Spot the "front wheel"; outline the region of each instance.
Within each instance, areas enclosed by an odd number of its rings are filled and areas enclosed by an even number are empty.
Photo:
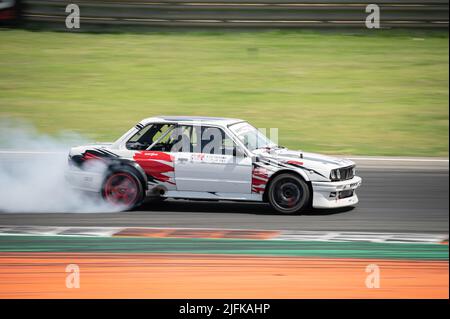
[[[310,198],[310,191],[306,182],[301,178],[293,174],[284,173],[275,177],[270,183],[268,191],[268,199],[271,206],[278,212],[284,214],[293,214],[298,213],[308,205]]]
[[[126,210],[128,210],[140,205],[144,197],[144,193],[142,184],[132,170],[122,169],[124,170],[114,170],[107,175],[104,181],[102,189],[102,196],[105,200],[108,203]]]

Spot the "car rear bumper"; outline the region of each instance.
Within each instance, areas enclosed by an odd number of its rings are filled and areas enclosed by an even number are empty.
[[[362,178],[356,176],[349,180],[337,182],[312,182],[313,194],[313,201],[312,206],[315,208],[337,208],[342,207],[351,206],[358,203],[358,198],[355,191],[362,183]]]
[[[102,184],[104,176],[104,174],[99,172],[91,172],[72,167],[71,167],[66,170],[65,175],[66,182],[73,188],[79,189],[84,191],[99,192],[101,191]]]

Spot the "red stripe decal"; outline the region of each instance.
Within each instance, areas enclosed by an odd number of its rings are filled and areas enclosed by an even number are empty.
[[[136,152],[133,158],[143,169],[145,173],[151,176],[160,181],[165,182],[172,184],[175,184],[172,179],[172,176],[163,174],[166,173],[174,172],[173,161],[173,157],[169,154],[163,152],[147,151]],[[167,162],[167,164],[160,162],[162,161]]]
[[[268,171],[264,168],[258,167],[253,169],[252,176],[252,192],[255,193],[263,193],[266,185],[269,178]]]

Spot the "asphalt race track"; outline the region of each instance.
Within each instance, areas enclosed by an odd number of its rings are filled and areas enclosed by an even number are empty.
[[[116,213],[0,213],[0,225],[85,226],[122,226],[210,228],[245,229],[309,230],[326,231],[441,233],[448,233],[449,225],[449,178],[448,161],[444,165],[430,170],[426,163],[418,167],[389,167],[385,165],[377,168],[367,165],[357,172],[363,179],[363,184],[358,193],[361,202],[354,208],[337,210],[313,210],[303,215],[291,216],[275,215],[268,206],[263,204],[219,202],[200,202],[176,200],[169,200],[159,203],[146,203],[139,210]]]
[[[359,191],[360,203],[354,208],[335,210],[312,210],[302,215],[288,216],[277,215],[265,204],[169,200],[158,203],[145,203],[140,209],[128,212],[103,213],[39,213],[31,211],[0,213],[0,298],[178,298],[182,299],[209,298],[448,298],[448,278],[449,178],[448,159],[355,158],[363,184]],[[67,289],[67,265],[76,265],[82,272],[80,289]],[[367,289],[367,269],[374,266],[382,268],[381,285],[375,289]],[[17,154],[9,154],[10,163],[17,165]],[[35,154],[31,154],[25,161],[29,164]],[[45,196],[42,203],[52,205]],[[36,197],[27,203],[37,204]],[[14,200],[13,205],[22,204]],[[9,184],[4,180],[2,186]]]

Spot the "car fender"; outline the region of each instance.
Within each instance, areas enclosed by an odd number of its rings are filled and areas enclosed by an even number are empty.
[[[312,183],[309,177],[304,171],[300,169],[295,169],[283,168],[278,170],[271,175],[270,176],[263,194],[263,200],[267,202],[267,195],[269,188],[270,190],[270,185],[273,179],[277,176],[284,173],[288,173],[293,174],[298,176],[304,180],[308,186],[310,191],[310,195],[312,198],[313,191],[312,187]]]

